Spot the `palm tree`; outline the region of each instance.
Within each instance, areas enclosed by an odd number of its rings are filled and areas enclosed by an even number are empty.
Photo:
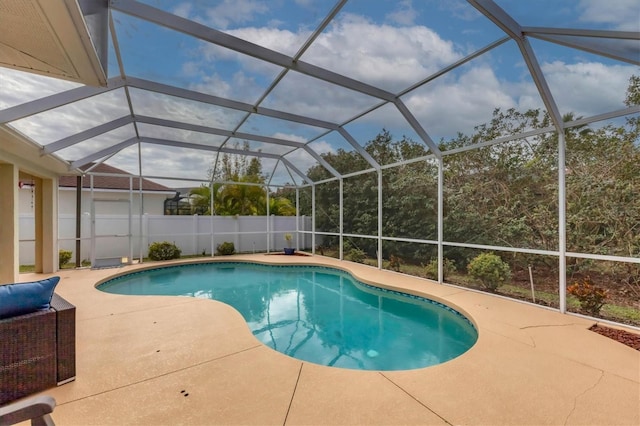
[[[191,189],[189,193],[191,197],[192,202],[192,206],[195,211],[204,212],[201,214],[210,215],[211,213],[211,192],[209,186],[202,185],[200,187]]]
[[[262,186],[250,185],[244,185],[241,183],[255,183],[253,182],[246,182],[252,180],[251,178],[241,177],[238,184],[226,184],[222,186],[219,192],[219,197],[220,211],[216,209],[216,214],[241,215],[256,215],[263,212],[266,208],[266,192]]]
[[[280,216],[296,216],[296,209],[293,203],[289,199],[282,197],[277,197],[275,196],[270,198],[269,203],[269,213],[273,215]]]

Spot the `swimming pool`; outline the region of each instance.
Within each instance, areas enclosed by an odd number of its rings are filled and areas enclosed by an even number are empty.
[[[291,357],[327,366],[364,370],[406,370],[426,367],[448,361],[467,351],[477,341],[477,331],[468,319],[453,309],[437,302],[397,292],[380,289],[360,282],[348,273],[334,268],[318,266],[288,266],[238,262],[212,262],[172,266],[140,271],[117,277],[98,285],[99,290],[111,293],[130,295],[163,295],[186,296],[213,299],[231,305],[242,314],[254,336],[264,344]]]

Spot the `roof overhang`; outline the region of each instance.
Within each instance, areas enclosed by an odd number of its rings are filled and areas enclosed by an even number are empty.
[[[0,9],[0,65],[20,70],[72,81],[93,86],[106,86],[107,82],[106,72],[108,45],[108,0],[3,0]]]
[[[68,175],[74,173],[69,171],[68,164],[54,156],[41,156],[41,149],[35,144],[30,142],[17,132],[15,132],[5,127],[0,126],[0,163],[6,162],[15,164],[19,167],[21,171],[40,177],[53,177],[65,174]]]

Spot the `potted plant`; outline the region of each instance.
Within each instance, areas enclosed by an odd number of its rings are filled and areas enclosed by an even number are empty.
[[[293,236],[289,233],[284,234],[284,238],[287,243],[287,247],[284,248],[284,253],[288,255],[293,255],[295,251],[295,249],[291,248],[291,244]]]

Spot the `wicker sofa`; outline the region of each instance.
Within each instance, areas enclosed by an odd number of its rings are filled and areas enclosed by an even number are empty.
[[[49,310],[42,310],[13,317],[0,319],[0,405],[54,386],[63,384],[75,379],[75,307],[57,294],[53,294]]]

